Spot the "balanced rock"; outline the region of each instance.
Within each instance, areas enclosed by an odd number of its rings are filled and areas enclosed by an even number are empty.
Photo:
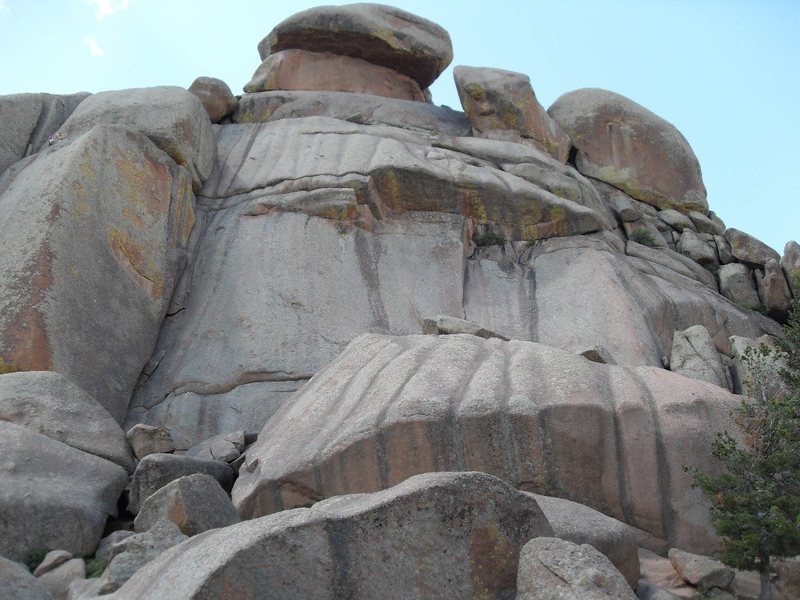
[[[297,49],[287,49],[268,56],[255,72],[251,81],[244,86],[245,92],[258,92],[276,90],[300,90],[333,91],[371,94],[385,97],[424,102],[423,93],[416,81],[389,68],[372,64],[359,58],[328,53],[313,52]]]
[[[554,348],[531,342],[488,340],[469,335],[395,337],[369,333],[353,341],[343,354],[284,404],[270,419],[249,451],[233,491],[233,500],[242,518],[251,518],[341,494],[381,490],[417,473],[440,470],[482,470],[525,490],[572,499],[667,540],[679,540],[681,546],[703,552],[713,551],[719,544],[707,513],[681,468],[685,463],[708,465],[714,432],[731,427],[730,408],[738,399],[719,387],[681,377],[662,369],[607,366]]]
[[[514,593],[519,550],[527,540],[542,535],[552,535],[552,531],[535,500],[495,478],[481,473],[431,473],[413,477],[383,492],[334,497],[306,509],[292,510],[201,534],[168,551],[139,572],[117,593],[120,599],[228,597],[232,589],[257,598],[305,598],[332,599],[345,597],[398,599],[449,598],[506,598]]]
[[[532,143],[561,162],[566,162],[571,148],[570,138],[564,131],[547,113],[538,101],[532,88],[529,77],[523,74],[497,69],[457,66],[453,72],[460,100],[477,136]]]
[[[122,125],[144,134],[158,147],[165,152],[179,165],[184,167],[191,173],[194,189],[198,190],[212,170],[215,151],[215,142],[208,115],[198,97],[183,88],[172,86],[162,86],[102,92],[92,95],[79,105],[59,130],[57,134],[68,140],[79,136],[97,125]],[[136,180],[129,184],[135,186]]]
[[[172,481],[185,476],[199,473],[209,475],[216,479],[224,487],[229,489],[233,480],[233,472],[229,466],[216,460],[203,460],[183,455],[165,454],[151,454],[144,457],[138,465],[131,479],[128,509],[132,514],[137,514],[145,500]]]
[[[443,28],[427,20],[402,10],[385,5],[364,3],[339,6],[321,6],[297,13],[277,25],[257,46],[262,60],[277,52],[288,49],[301,49],[316,52],[326,52],[358,58],[374,64],[390,68],[415,80],[423,90],[427,88],[450,63],[453,55],[450,37]]]
[[[137,459],[141,460],[147,455],[159,453],[170,453],[175,450],[175,446],[171,436],[170,432],[167,428],[158,426],[152,426],[140,423],[135,425],[129,429],[126,435],[127,440]]]
[[[90,94],[84,93],[65,95],[56,95],[41,93],[26,93],[0,96],[0,137],[3,141],[0,151],[0,175],[13,164],[25,157],[38,152],[47,146],[50,139],[74,110]]]
[[[239,521],[238,516],[227,494],[213,477],[200,473],[177,478],[151,495],[143,502],[134,524],[138,532],[149,530],[158,520],[167,519],[173,522],[185,536],[192,536],[207,530],[230,525]]]
[[[780,255],[774,250],[756,238],[742,231],[733,228],[729,228],[724,232],[724,236],[730,243],[733,256],[739,261],[753,267],[762,267],[766,264],[768,260],[773,259],[780,262]]]
[[[564,94],[548,109],[548,113],[567,132],[577,150],[576,165],[581,173],[608,183],[637,199],[659,208],[673,208],[682,212],[693,210],[704,212],[708,210],[706,192],[697,158],[686,140],[674,126],[645,108],[622,96],[602,89],[586,88]]]
[[[636,600],[636,596],[622,575],[603,554],[588,544],[579,545],[568,541],[550,537],[538,537],[525,544],[520,555],[516,599],[521,600],[602,600],[610,598],[618,600]]]
[[[0,556],[21,560],[29,551],[47,548],[59,548],[78,556],[91,555],[100,539],[108,516],[116,514],[117,499],[128,482],[125,470],[116,464],[63,444],[51,438],[0,420],[0,454],[3,458],[0,468]]]
[[[88,453],[111,461],[123,467],[129,472],[133,471],[133,458],[122,429],[106,409],[66,377],[57,373],[46,371],[26,371],[0,375],[0,420],[17,424]]]
[[[216,78],[203,76],[195,79],[187,90],[197,96],[207,113],[212,123],[217,123],[232,114],[237,106],[237,100],[228,85],[222,80]]]
[[[120,126],[102,125],[91,127],[95,113],[90,106],[73,114],[62,129],[71,135],[35,156],[25,168],[4,179],[7,186],[0,191],[0,271],[5,275],[0,281],[0,372],[49,370],[62,373],[93,397],[119,422],[124,418],[133,387],[152,350],[178,274],[185,261],[183,253],[194,221],[194,200],[188,173],[142,134]],[[79,123],[92,128],[82,135],[77,132]]]

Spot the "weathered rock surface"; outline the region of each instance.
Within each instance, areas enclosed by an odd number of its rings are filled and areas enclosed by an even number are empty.
[[[101,583],[98,591],[102,595],[111,593],[118,589],[138,571],[148,563],[160,556],[163,552],[187,539],[174,523],[164,519],[156,523],[147,531],[129,537],[117,544],[116,552],[100,578]],[[175,598],[182,597],[176,594]]]
[[[609,183],[635,198],[659,208],[673,208],[682,212],[693,210],[704,212],[708,210],[706,192],[697,158],[686,140],[674,126],[638,104],[620,95],[602,89],[586,88],[564,94],[548,109],[548,113],[569,135],[577,149],[576,166],[581,173]]]
[[[438,315],[434,318],[430,319],[424,319],[422,325],[422,333],[426,334],[441,335],[464,334],[474,335],[485,339],[496,338],[508,341],[508,338],[482,327],[478,323],[446,315]]]
[[[520,600],[598,600],[610,598],[622,600],[636,600],[636,596],[621,574],[603,554],[588,544],[579,545],[562,539],[547,537],[538,537],[525,544],[520,555],[518,582],[516,598]]]
[[[366,125],[384,125],[435,134],[455,136],[470,135],[471,125],[464,114],[447,107],[413,101],[393,99],[369,94],[355,94],[343,92],[277,91],[266,92],[246,94],[240,99],[238,107],[231,119],[237,123],[257,123],[283,119],[316,116],[328,117]]]
[[[699,324],[682,331],[674,332],[672,349],[670,360],[670,369],[675,372],[688,377],[730,389],[730,377],[722,362],[721,358],[707,329]]]
[[[736,259],[753,267],[762,267],[766,264],[768,260],[773,259],[780,262],[780,255],[774,250],[756,238],[744,232],[733,228],[725,229],[724,236],[730,244],[732,253]]]
[[[681,235],[677,245],[677,250],[699,264],[704,265],[709,265],[717,262],[717,256],[714,248],[710,245],[699,235],[690,230],[686,230]]]
[[[102,534],[107,516],[116,514],[117,499],[127,483],[126,471],[118,465],[66,445],[17,425],[0,421],[0,455],[3,459],[0,469],[0,555],[13,559],[21,559],[28,551],[46,548],[59,548],[79,556],[92,554]]]
[[[5,600],[53,600],[49,590],[21,564],[0,556],[0,599]]]
[[[171,436],[170,432],[167,428],[142,424],[137,424],[130,428],[126,435],[128,441],[137,459],[141,460],[147,455],[159,453],[170,453],[175,450],[175,446]]]
[[[568,498],[594,508],[680,546],[703,552],[715,549],[718,543],[706,511],[681,468],[686,462],[707,466],[714,432],[730,426],[729,415],[738,398],[720,388],[681,377],[661,369],[620,367],[598,364],[560,350],[530,342],[490,340],[465,335],[392,337],[372,334],[361,337],[272,416],[249,451],[233,491],[234,504],[245,519],[339,494],[380,490],[417,473],[439,470],[481,470],[495,475],[523,489]]]
[[[25,157],[40,151],[47,146],[49,140],[74,110],[90,94],[84,93],[65,95],[54,95],[42,93],[26,93],[0,96],[0,171],[0,175],[13,164]]]
[[[148,497],[143,503],[134,523],[136,530],[140,532],[150,529],[160,518],[172,521],[185,536],[192,536],[207,530],[227,526],[238,522],[238,516],[227,494],[213,477],[203,474],[195,474],[179,478],[169,483]]]
[[[385,5],[364,3],[339,6],[321,6],[297,13],[278,24],[257,46],[262,60],[275,53],[287,49],[301,49],[317,52],[327,52],[359,58],[374,64],[391,68],[416,80],[422,89],[427,88],[452,61],[453,53],[449,34],[441,27],[427,20],[402,10]]]
[[[28,371],[0,375],[0,420],[14,423],[83,451],[119,464],[129,472],[134,470],[133,458],[123,431],[106,409],[66,377],[56,373],[45,371]]]
[[[390,68],[372,64],[362,59],[337,54],[314,52],[296,49],[288,49],[269,55],[255,72],[252,79],[244,87],[244,92],[258,92],[276,90],[294,90],[347,92],[372,95],[421,102],[425,101],[422,91],[416,81]]]
[[[184,263],[184,250],[193,222],[193,197],[187,173],[141,134],[119,126],[97,126],[79,137],[62,141],[35,156],[26,167],[0,182],[0,202],[5,206],[0,217],[0,271],[5,274],[0,283],[0,371],[49,370],[64,374],[92,396],[119,421],[124,416],[133,386],[153,347],[178,274]]]
[[[792,294],[793,298],[800,298],[800,245],[794,241],[788,241],[785,246],[783,258],[781,256],[780,264],[784,271],[786,279]]]
[[[208,439],[188,449],[186,454],[197,458],[217,460],[228,463],[238,459],[244,449],[246,441],[246,432],[242,430],[231,432],[223,433]]]
[[[676,571],[684,581],[696,586],[727,588],[734,578],[735,573],[733,569],[720,562],[706,556],[697,555],[675,548],[669,550],[669,559]]]
[[[228,85],[222,80],[216,78],[203,76],[195,79],[187,90],[197,96],[207,113],[212,123],[216,123],[231,115],[237,106],[237,100]]]
[[[205,474],[215,478],[224,488],[229,489],[233,480],[233,473],[230,467],[218,461],[210,460],[203,460],[187,456],[168,454],[150,454],[142,459],[131,478],[128,511],[137,515],[143,502],[156,492],[172,481],[188,475],[198,474]]]
[[[108,562],[117,554],[124,550],[124,546],[118,544],[127,538],[135,534],[135,532],[128,530],[117,530],[112,532],[107,536],[100,540],[95,553],[95,557]]]
[[[194,187],[197,191],[211,172],[215,156],[215,141],[208,114],[199,99],[184,88],[173,86],[162,86],[103,92],[89,96],[70,116],[57,133],[68,139],[76,138],[98,124],[122,125],[144,134],[159,148],[168,154],[177,164],[185,167],[191,174]]]
[[[343,596],[415,599],[436,597],[465,598],[473,597],[504,598],[514,592],[519,549],[529,538],[551,534],[551,529],[534,499],[483,473],[430,473],[412,478],[384,492],[335,497],[306,509],[289,511],[198,535],[169,551],[138,573],[117,593],[121,599],[222,597],[235,591],[253,598],[339,598]]]
[[[740,263],[729,263],[721,266],[718,273],[720,289],[721,294],[743,308],[754,310],[758,310],[761,304],[753,277],[752,270],[745,265]]]
[[[555,537],[577,544],[589,544],[608,558],[614,566],[620,572],[631,587],[636,587],[640,574],[638,548],[629,526],[586,506],[568,500],[535,494],[534,497],[550,523]]]
[[[757,278],[757,286],[761,303],[770,317],[780,322],[786,322],[791,302],[791,294],[783,271],[778,261],[774,258],[770,258],[765,262],[763,276]]]
[[[33,571],[34,576],[38,577],[52,570],[70,560],[73,558],[72,553],[62,550],[52,550],[46,554],[42,561]]]
[[[527,75],[498,69],[458,66],[453,72],[460,100],[477,136],[530,143],[562,162],[566,163],[572,143],[569,137],[538,102]]]

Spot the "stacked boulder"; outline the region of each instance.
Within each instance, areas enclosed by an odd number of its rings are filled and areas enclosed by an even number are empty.
[[[262,63],[238,100],[221,80],[201,76],[189,88],[155,88],[62,97],[29,95],[0,98],[0,132],[10,143],[0,162],[0,556],[37,566],[34,574],[0,559],[0,588],[77,599],[115,592],[115,597],[542,597],[542,590],[631,598],[640,576],[640,545],[665,555],[669,547],[708,554],[720,549],[707,510],[681,467],[710,465],[715,431],[733,429],[730,413],[747,378],[746,348],[779,335],[791,301],[800,294],[800,246],[791,241],[781,256],[710,212],[699,164],[688,142],[672,125],[627,98],[596,88],[569,92],[545,111],[525,74],[488,68],[457,66],[454,77],[464,112],[434,105],[426,89],[453,59],[450,38],[440,26],[387,5],[359,4],[306,10],[278,24],[258,46]]]

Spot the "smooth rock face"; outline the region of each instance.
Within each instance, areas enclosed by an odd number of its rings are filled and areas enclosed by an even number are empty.
[[[54,95],[41,93],[0,96],[0,138],[3,142],[0,146],[0,174],[16,162],[47,147],[48,141],[75,109],[90,94],[84,93],[68,95]]]
[[[460,100],[465,112],[478,136],[531,143],[563,163],[567,161],[572,141],[561,127],[551,118],[537,100],[527,75],[498,69],[457,66],[453,73]]]
[[[228,597],[235,593],[254,598],[387,598],[506,598],[515,590],[518,550],[530,538],[553,533],[534,499],[483,473],[431,473],[412,478],[384,492],[331,498],[308,509],[289,511],[201,534],[174,548],[140,571],[117,593],[120,599]]]
[[[143,458],[137,467],[131,480],[128,510],[134,514],[138,513],[143,502],[156,492],[172,481],[181,477],[198,473],[212,476],[224,487],[229,489],[233,480],[233,473],[230,467],[217,461],[208,461],[181,455],[165,454],[152,454]]]
[[[192,536],[207,530],[231,525],[239,521],[238,516],[227,494],[213,477],[201,473],[178,478],[161,488],[145,500],[135,520],[135,529],[141,532],[149,529],[159,520],[165,518],[173,522],[184,535]]]
[[[49,590],[21,564],[0,556],[0,597],[4,600],[53,600]]]
[[[254,123],[272,121],[288,118],[298,118],[314,116],[330,117],[366,125],[387,125],[405,129],[444,135],[463,136],[471,134],[471,125],[464,114],[447,107],[413,101],[386,98],[369,94],[355,94],[343,92],[277,91],[246,94],[240,99],[238,107],[231,119],[237,123]]]
[[[555,537],[577,544],[589,544],[608,558],[614,566],[620,572],[631,587],[635,587],[639,579],[640,573],[637,543],[630,531],[629,527],[619,521],[583,505],[559,498],[537,495],[533,495],[550,523]]]
[[[184,88],[172,86],[148,87],[96,93],[80,104],[57,133],[68,139],[76,138],[98,124],[109,124],[122,125],[144,134],[158,147],[169,155],[177,164],[185,167],[191,174],[194,187],[197,191],[212,170],[215,152],[215,141],[208,115],[199,99]]]
[[[212,123],[216,123],[233,113],[237,106],[237,100],[228,85],[223,81],[216,78],[203,76],[195,79],[187,90],[197,96],[207,113]]]
[[[373,334],[358,337],[344,353],[283,405],[270,419],[249,451],[233,491],[233,500],[242,518],[250,518],[340,494],[380,490],[417,473],[439,470],[480,470],[497,476],[522,489],[572,499],[687,548],[711,552],[719,544],[697,490],[692,490],[681,466],[688,463],[708,466],[714,432],[730,427],[729,414],[738,399],[717,386],[695,382],[660,369],[606,366],[553,348],[529,342],[489,340],[467,335],[391,337]]]
[[[730,389],[729,379],[730,377],[722,363],[720,356],[707,329],[700,325],[688,328],[684,331],[674,333],[672,349],[670,360],[670,369],[675,372],[688,377]]]
[[[369,94],[385,97],[424,102],[424,97],[418,83],[409,77],[389,68],[372,64],[362,59],[328,53],[310,52],[306,50],[288,49],[269,55],[255,72],[252,79],[244,87],[244,92],[257,92],[278,90],[336,91]]]
[[[738,260],[751,266],[758,267],[762,267],[766,264],[768,260],[773,259],[780,262],[780,255],[774,250],[759,240],[748,234],[736,229],[730,228],[725,231],[724,236],[730,243],[733,256]]]
[[[669,559],[676,571],[684,581],[696,586],[727,588],[733,579],[735,574],[734,570],[720,562],[707,557],[689,553],[673,547],[669,552]]]
[[[193,197],[188,173],[142,135],[120,126],[96,126],[81,137],[64,139],[37,156],[0,187],[0,271],[5,275],[0,281],[0,371],[56,371],[70,378],[119,420],[123,419],[133,386],[154,345],[177,275],[184,265],[184,249],[193,224]]]
[[[0,468],[0,555],[13,559],[21,559],[28,551],[49,548],[63,549],[77,556],[92,554],[102,534],[107,516],[116,514],[116,502],[127,483],[127,473],[120,466],[16,425],[0,421],[0,454],[3,458]]]
[[[453,53],[449,34],[441,27],[423,18],[390,6],[364,3],[339,6],[321,6],[297,13],[280,23],[257,45],[262,60],[277,52],[288,49],[301,49],[316,52],[326,52],[359,58],[371,63],[390,68],[417,81],[422,89],[427,88],[452,61]]]
[[[586,88],[564,94],[548,109],[548,113],[567,132],[577,149],[576,166],[581,173],[609,183],[635,198],[659,208],[673,208],[682,212],[693,210],[707,212],[708,206],[699,163],[687,141],[674,126],[638,104],[620,95],[602,89]]]
[[[604,555],[588,544],[578,545],[571,542],[555,538],[540,537],[530,541],[524,546],[520,555],[518,583],[516,598],[522,600],[596,600],[611,598],[622,600],[636,600],[636,596],[621,574]]]
[[[171,453],[176,449],[169,430],[163,427],[144,425],[146,424],[137,424],[130,428],[126,435],[128,441],[137,459],[141,460],[147,455],[159,453]]]
[[[0,420],[14,423],[83,451],[119,464],[130,473],[134,467],[133,457],[122,429],[105,408],[67,378],[57,373],[45,371],[28,371],[0,375]]]

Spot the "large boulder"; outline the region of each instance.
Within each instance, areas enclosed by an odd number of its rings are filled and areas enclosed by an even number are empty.
[[[223,81],[219,79],[211,77],[202,76],[195,79],[187,90],[197,96],[207,113],[212,123],[217,123],[230,115],[237,108],[237,100],[227,84]]]
[[[169,155],[177,164],[185,167],[191,174],[194,187],[197,191],[211,172],[215,156],[215,140],[208,114],[197,96],[183,88],[175,86],[162,86],[101,92],[88,97],[70,116],[56,134],[70,140],[77,137],[96,125],[105,124],[123,125],[144,134],[158,147]],[[137,182],[131,180],[130,185],[135,189]],[[145,182],[139,182],[138,187],[142,187]]]
[[[673,208],[683,212],[694,210],[706,213],[708,206],[699,163],[687,141],[674,126],[640,105],[620,95],[602,89],[584,88],[563,95],[547,110],[551,117],[569,134],[577,151],[576,162],[578,171],[617,187],[632,197],[662,209]]]
[[[80,136],[63,140],[40,153],[23,169],[5,176],[0,188],[0,271],[5,275],[0,281],[0,371],[47,370],[62,373],[91,395],[118,420],[122,420],[135,383],[152,350],[177,277],[185,262],[184,250],[194,221],[194,200],[188,173],[142,135],[122,126],[97,126]]]
[[[615,519],[588,507],[568,500],[535,494],[534,497],[550,523],[555,537],[577,544],[589,544],[608,558],[614,566],[620,572],[631,587],[635,587],[640,577],[638,546],[629,526]]]
[[[210,476],[217,480],[221,486],[229,490],[233,480],[233,471],[228,465],[214,460],[205,460],[183,455],[163,454],[151,454],[144,457],[139,463],[131,479],[130,486],[128,509],[132,514],[137,514],[145,501],[169,483],[189,475],[202,474]]]
[[[0,375],[0,420],[17,424],[83,451],[116,463],[132,473],[134,466],[133,457],[124,433],[119,425],[108,412],[93,398],[67,378],[57,373],[45,371],[30,371]]]
[[[538,101],[531,86],[529,77],[524,74],[498,69],[457,66],[453,73],[461,103],[478,137],[498,138],[530,143],[562,162],[566,162],[571,148],[571,142],[568,135],[547,113]]]
[[[754,237],[742,231],[732,228],[730,228],[724,231],[724,236],[730,244],[733,257],[739,261],[753,267],[763,267],[768,261],[773,259],[780,262],[780,255],[773,249]]]
[[[16,162],[47,147],[49,140],[74,110],[90,94],[84,93],[65,95],[54,95],[42,93],[26,93],[0,96],[0,141],[0,174]]]
[[[709,465],[715,432],[732,427],[730,411],[740,400],[724,389],[658,369],[608,366],[553,348],[532,342],[488,340],[469,335],[395,337],[373,334],[358,337],[345,352],[275,412],[248,453],[233,491],[233,501],[243,518],[255,517],[335,495],[383,489],[414,474],[440,470],[480,470],[497,476],[522,489],[574,500],[648,532],[677,546],[711,552],[719,545],[704,504],[681,467],[685,464]]]
[[[785,274],[786,279],[792,295],[796,299],[800,299],[800,245],[794,241],[788,241],[784,248],[784,255],[781,257],[780,264]]]
[[[722,363],[721,358],[707,329],[701,325],[697,325],[682,331],[675,331],[673,338],[673,342],[670,360],[670,368],[673,372],[702,381],[730,389],[730,374]]]
[[[453,55],[450,37],[443,28],[425,19],[391,6],[364,3],[339,6],[321,6],[297,13],[278,24],[257,46],[262,60],[277,52],[288,49],[301,49],[316,52],[326,52],[359,58],[374,64],[388,67],[417,81],[422,89],[426,89],[451,62]]]
[[[255,72],[252,79],[244,87],[245,92],[258,92],[274,90],[310,90],[360,93],[423,102],[424,97],[418,83],[409,77],[389,68],[372,64],[362,59],[328,53],[312,52],[306,50],[288,49],[269,55]]]
[[[0,556],[0,597],[4,600],[53,600],[49,590],[21,564]]]
[[[0,420],[0,551],[0,555],[16,560],[23,558],[29,551],[57,548],[65,550],[75,555],[91,555],[100,539],[108,516],[116,514],[117,501],[127,482],[126,471],[120,466],[19,426]]]
[[[520,600],[604,600],[610,598],[617,600],[636,600],[636,596],[623,577],[605,556],[593,547],[587,544],[580,545],[557,538],[540,537],[530,541],[523,547],[520,557],[518,582],[516,598]]]
[[[305,598],[332,599],[345,597],[398,599],[449,598],[506,598],[514,594],[519,550],[525,542],[534,537],[553,533],[535,500],[493,477],[480,473],[435,473],[416,476],[385,491],[332,498],[307,509],[297,509],[200,534],[165,553],[134,576],[117,594],[119,600],[157,598],[224,598],[236,594],[249,598]]]

